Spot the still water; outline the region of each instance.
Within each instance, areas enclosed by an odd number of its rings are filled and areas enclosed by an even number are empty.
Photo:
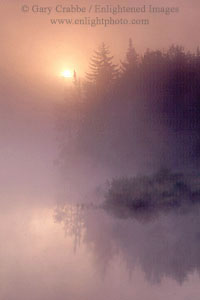
[[[162,214],[148,218],[141,214],[136,218],[120,219],[96,207],[76,205],[65,202],[57,202],[34,198],[27,201],[23,197],[17,198],[13,196],[13,201],[1,202],[0,218],[1,226],[1,237],[0,258],[1,262],[0,275],[0,299],[5,300],[37,300],[62,300],[66,299],[75,300],[111,299],[116,300],[147,300],[173,299],[179,300],[200,299],[200,279],[199,275],[200,267],[200,209],[196,207],[188,211]]]

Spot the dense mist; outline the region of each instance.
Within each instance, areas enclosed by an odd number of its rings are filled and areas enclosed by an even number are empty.
[[[183,47],[171,45],[167,50],[148,50],[143,54],[138,54],[130,38],[125,58],[121,60],[120,65],[116,65],[108,47],[104,43],[98,47],[91,58],[85,79],[81,81],[74,72],[73,86],[66,88],[65,100],[57,110],[57,122],[60,135],[60,160],[65,174],[73,180],[73,175],[75,181],[83,175],[83,186],[86,180],[90,183],[99,177],[99,184],[110,177],[151,173],[163,167],[171,169],[191,172],[197,170],[199,162],[199,132],[200,125],[198,116],[199,112],[199,95],[200,51],[192,52],[186,52]]]
[[[199,299],[200,271],[200,178],[199,170],[200,154],[200,81],[199,16],[200,2],[196,0],[150,0],[124,0],[120,2],[103,0],[95,4],[91,0],[69,1],[41,0],[37,3],[19,0],[1,0],[0,4],[1,32],[0,61],[0,260],[0,300],[178,300]],[[146,12],[139,11],[136,7],[146,8]]]
[[[7,82],[5,79],[1,81],[0,121],[0,129],[1,141],[0,139],[1,154],[0,158],[1,164],[1,170],[0,175],[1,185],[0,190],[2,198],[9,203],[13,197],[17,200],[27,199],[28,203],[33,195],[38,199],[45,194],[47,199],[46,190],[53,192],[57,178],[54,162],[57,156],[57,151],[55,127],[54,105],[51,98],[46,95],[41,87],[34,90],[25,84],[22,86],[13,82],[9,77]]]

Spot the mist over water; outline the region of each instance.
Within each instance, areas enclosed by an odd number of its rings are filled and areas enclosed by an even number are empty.
[[[56,221],[64,225],[65,232],[73,236],[77,249],[82,244],[86,244],[89,250],[93,253],[98,269],[104,276],[108,273],[113,261],[118,257],[122,261],[131,279],[131,275],[137,267],[141,269],[145,276],[145,280],[147,280],[152,284],[160,284],[164,278],[170,278],[174,280],[179,284],[183,284],[191,274],[199,273],[200,263],[199,249],[200,245],[199,236],[199,205],[187,211],[177,213],[171,212],[167,214],[163,213],[158,216],[151,215],[148,219],[144,212],[138,213],[137,218],[129,219],[120,219],[112,217],[101,210],[97,209],[89,209],[84,210],[83,207],[67,205],[56,209]]]
[[[147,221],[142,218],[124,220],[115,218],[98,209],[87,209],[82,210],[76,206],[67,204],[58,207],[44,203],[42,197],[39,204],[36,198],[29,199],[29,203],[14,204],[8,208],[1,206],[1,239],[3,243],[0,253],[2,262],[0,275],[1,281],[0,299],[16,299],[16,295],[21,299],[57,299],[62,300],[67,298],[74,299],[100,299],[104,298],[119,299],[160,299],[161,295],[165,299],[183,299],[183,295],[198,297],[200,259],[199,254],[200,241],[199,236],[199,208],[183,214],[170,213]]]
[[[147,209],[132,216],[124,217],[123,212],[111,213],[101,205],[104,200],[108,181],[114,177],[120,178],[144,174],[150,174],[163,165],[178,167],[183,171],[191,171],[191,165],[197,160],[193,146],[198,140],[198,130],[178,133],[162,122],[161,115],[142,97],[132,105],[128,93],[121,105],[121,94],[116,93],[110,98],[95,98],[91,96],[88,102],[71,104],[69,94],[63,99],[63,85],[55,101],[55,93],[44,91],[39,83],[35,91],[24,83],[17,86],[2,82],[2,90],[0,116],[1,152],[0,161],[1,165],[0,180],[0,208],[1,237],[0,258],[1,262],[0,279],[0,299],[5,300],[46,299],[71,300],[114,299],[118,300],[145,299],[155,300],[166,299],[179,300],[192,298],[197,299],[198,295],[200,264],[200,211],[197,202],[179,210],[173,208],[169,211],[151,212]],[[74,109],[87,117],[81,125],[76,123],[77,119],[69,124],[68,117],[74,117]],[[62,120],[60,112],[64,113],[64,128]]]
[[[1,124],[0,129],[1,139],[0,143],[1,149],[1,154],[0,158],[2,167],[0,172],[1,182],[1,192],[3,197],[11,193],[14,197],[18,195],[25,196],[46,194],[46,192],[52,188],[55,183],[56,175],[56,170],[54,164],[57,149],[56,140],[53,107],[52,100],[48,99],[41,91],[34,94],[28,89],[7,85],[3,85],[1,91],[0,114]]]

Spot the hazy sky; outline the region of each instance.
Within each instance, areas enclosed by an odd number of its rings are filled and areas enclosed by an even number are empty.
[[[142,51],[147,48],[166,48],[172,43],[184,45],[188,49],[195,49],[199,43],[199,16],[200,2],[197,0],[154,0],[118,1],[114,0],[93,2],[88,0],[70,1],[59,1],[51,0],[39,1],[15,0],[11,1],[1,0],[1,61],[0,65],[2,73],[16,82],[20,81],[27,86],[36,86],[42,81],[44,85],[51,83],[59,82],[59,76],[63,69],[76,69],[77,73],[82,77],[87,69],[88,61],[94,48],[104,41],[109,45],[112,52],[118,59],[123,57],[127,48],[129,37],[132,37],[134,45],[138,51]],[[149,18],[151,25],[118,25],[105,27],[101,26],[92,27],[85,25],[51,25],[50,18],[71,18],[73,14],[58,14],[52,13],[48,15],[44,13],[33,13],[31,10],[33,5],[37,5],[40,7],[55,7],[57,5],[69,6],[72,4],[77,4],[88,8],[90,4],[103,4],[111,5],[132,6],[142,6],[146,5],[172,7],[179,7],[180,13],[169,16],[162,14],[153,15],[143,14],[135,16],[138,18]],[[109,17],[112,15],[106,14],[90,14],[89,18],[100,17]],[[21,8],[24,4],[28,5],[30,10],[28,13],[22,13]],[[130,14],[120,14],[112,18],[130,18]],[[82,17],[89,16],[86,12]],[[73,15],[73,17],[78,17],[78,15]]]

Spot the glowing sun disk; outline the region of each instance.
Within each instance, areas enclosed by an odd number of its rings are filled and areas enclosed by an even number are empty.
[[[64,70],[61,74],[63,77],[68,78],[72,78],[73,76],[73,75],[72,71],[68,70]]]

